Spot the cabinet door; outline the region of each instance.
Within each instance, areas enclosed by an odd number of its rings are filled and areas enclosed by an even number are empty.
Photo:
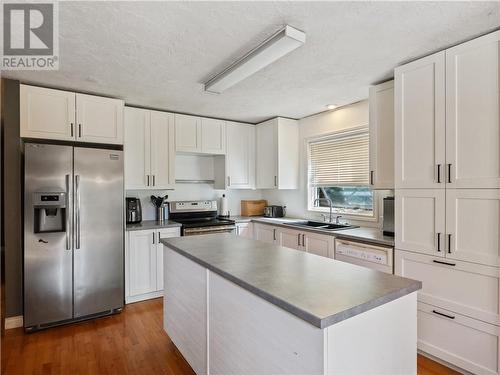
[[[150,111],[126,106],[124,120],[124,154],[125,186],[126,189],[149,189],[150,181]]]
[[[444,189],[404,189],[400,190],[396,190],[395,201],[396,206],[395,215],[395,240],[396,248],[439,256],[444,256],[445,234],[445,193]]]
[[[500,266],[500,257],[499,250],[500,242],[499,238],[500,228],[500,190],[496,189],[446,189],[446,208],[447,258],[454,259],[495,266]]]
[[[129,292],[129,296],[132,296],[149,293],[156,291],[157,277],[157,248],[156,244],[155,231],[151,230],[145,231],[133,231],[129,232],[128,264]]]
[[[446,83],[447,87],[446,110],[446,163],[450,165],[450,186],[458,188],[500,188],[500,128],[499,124],[500,112],[500,78],[499,74],[500,46],[500,32],[496,32],[446,50]]]
[[[227,135],[226,174],[227,172],[227,187],[233,189],[251,189],[255,188],[255,125],[251,125],[234,123],[227,123],[226,129]]]
[[[175,114],[175,141],[176,139],[175,147],[177,152],[197,153],[201,152],[201,121],[199,117],[177,114]]]
[[[74,140],[75,136],[75,93],[66,91],[56,90],[24,85],[20,85],[20,133],[21,137],[30,138],[36,138],[62,140]]]
[[[123,121],[124,103],[122,100],[76,93],[76,99],[77,121],[76,140],[83,142],[114,144],[123,144]]]
[[[309,232],[305,232],[302,241],[302,245],[306,252],[326,257],[334,258],[334,237],[329,235],[323,235]]]
[[[370,183],[373,189],[394,189],[394,81],[390,81],[370,88],[369,101],[369,119],[370,141]]]
[[[154,111],[150,111],[151,121],[151,146],[150,150],[151,162],[151,186],[156,189],[165,189],[172,188],[175,183],[175,142],[173,114],[164,112]]]
[[[275,243],[277,238],[276,227],[270,225],[262,224],[258,224],[256,223],[254,227],[255,239],[261,241],[273,244]]]
[[[420,302],[418,306],[418,349],[437,357],[474,374],[494,375],[499,373],[500,331],[499,327],[477,320]]]
[[[156,266],[157,264],[156,273],[157,278],[156,283],[156,290],[161,291],[164,287],[164,269],[163,265],[164,251],[164,246],[159,240],[165,238],[180,237],[180,227],[175,228],[169,228],[161,229],[156,232],[157,240],[157,251]]]
[[[258,189],[270,189],[277,188],[277,149],[278,145],[277,138],[277,120],[274,119],[257,125],[256,128],[256,184]]]
[[[276,233],[277,231],[277,243],[281,246],[298,250],[304,250],[302,246],[302,236],[303,232],[295,230],[278,227]]]
[[[205,118],[201,118],[201,152],[209,154],[226,154],[226,125],[225,121],[213,119]]]
[[[466,262],[451,260],[405,251],[397,250],[395,256],[395,274],[404,277],[422,281],[422,288],[418,293],[418,300],[439,307],[496,325],[500,325],[500,308],[499,304],[500,282],[500,275],[497,268]]]
[[[395,68],[395,188],[444,188],[445,146],[445,52],[440,52],[400,67]]]
[[[253,224],[251,223],[240,223],[236,224],[237,231],[237,235],[240,236],[253,239],[254,235],[253,234]]]

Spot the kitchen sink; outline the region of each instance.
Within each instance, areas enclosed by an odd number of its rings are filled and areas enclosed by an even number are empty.
[[[348,229],[357,228],[358,226],[351,225],[347,224],[338,224],[321,222],[313,221],[303,221],[305,222],[302,222],[286,223],[292,226],[305,227],[306,227],[323,230],[335,230]]]

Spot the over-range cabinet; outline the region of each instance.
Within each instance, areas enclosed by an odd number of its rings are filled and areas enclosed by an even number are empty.
[[[123,251],[123,152],[118,150],[87,148],[62,145],[25,143],[24,215],[24,326],[28,331],[96,316],[110,314],[121,310],[124,300]]]

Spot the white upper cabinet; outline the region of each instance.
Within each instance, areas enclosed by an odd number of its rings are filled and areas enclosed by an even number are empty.
[[[143,189],[148,188],[148,180],[150,173],[150,111],[126,106],[124,120],[124,154],[125,186],[126,189]]]
[[[72,140],[82,142],[110,144],[123,144],[123,120],[124,102],[120,100],[59,90],[49,89],[25,85],[20,85],[20,113],[21,137],[60,140]]]
[[[175,114],[175,143],[176,151],[181,152],[196,153],[201,151],[201,120],[199,117],[177,114]]]
[[[395,198],[396,209],[395,210],[395,245],[397,249],[407,250],[416,252],[429,254],[443,257],[445,253],[445,191],[441,189],[402,189],[396,191]]]
[[[370,142],[370,184],[373,189],[394,189],[394,81],[389,81],[370,88],[369,97],[369,120]]]
[[[500,32],[495,32],[446,50],[446,164],[450,171],[449,182],[450,187],[463,188],[500,188],[500,79],[499,75],[500,43]]]
[[[76,117],[77,121],[76,140],[83,142],[113,144],[123,144],[123,120],[124,102],[121,100],[96,96],[76,93]]]
[[[395,69],[395,188],[444,188],[445,150],[445,52],[439,52]]]
[[[173,115],[170,113],[125,107],[125,142],[124,146],[125,184],[125,189],[172,189],[175,183],[175,149],[174,145],[175,135]]]
[[[500,236],[500,189],[447,189],[446,194],[446,208],[447,258],[494,266],[500,266]]]
[[[227,188],[234,189],[251,189],[255,188],[255,139],[256,129],[255,125],[236,123],[227,123],[226,133],[227,137],[226,172]]]
[[[225,121],[220,120],[179,114],[175,114],[175,131],[176,137],[175,148],[177,152],[188,153],[203,154],[222,155],[226,154],[226,125]]]
[[[299,176],[299,134],[297,121],[283,118],[277,118],[258,124],[256,130],[256,187],[262,189],[297,189]]]
[[[170,113],[155,111],[150,111],[150,120],[151,138],[150,142],[151,172],[151,186],[156,189],[165,189],[172,188],[175,183],[175,136],[174,115]]]
[[[26,138],[38,138],[60,140],[75,140],[75,93],[66,91],[56,90],[24,85],[20,85],[20,136]]]
[[[208,154],[220,154],[222,155],[226,153],[226,125],[225,121],[213,119],[205,118],[201,118],[201,152]]]

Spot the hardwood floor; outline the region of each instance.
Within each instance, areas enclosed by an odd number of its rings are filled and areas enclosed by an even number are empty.
[[[150,375],[154,374],[185,375],[192,375],[194,372],[180,354],[162,328],[162,299],[157,299],[125,306],[123,313],[117,315],[29,334],[24,334],[22,329],[7,330],[2,347],[2,374],[7,375],[119,375]],[[456,374],[457,373],[422,356],[418,356],[418,375]]]

